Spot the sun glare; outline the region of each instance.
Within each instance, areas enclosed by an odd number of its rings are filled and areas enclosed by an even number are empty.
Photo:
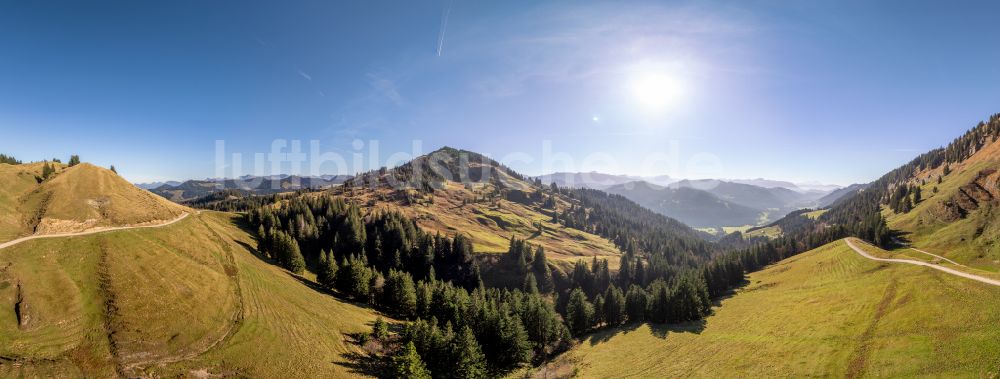
[[[636,102],[644,109],[650,111],[659,112],[668,110],[675,106],[680,99],[683,93],[682,86],[678,80],[670,76],[656,72],[646,72],[635,77],[631,84],[631,88],[632,94]]]

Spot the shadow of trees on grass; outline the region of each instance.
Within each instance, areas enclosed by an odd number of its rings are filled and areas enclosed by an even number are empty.
[[[352,345],[357,348],[341,355],[346,361],[333,363],[348,368],[350,373],[383,378],[392,378],[392,354],[398,350],[402,342],[400,336],[404,325],[397,323],[390,323],[389,327],[392,334],[384,340],[373,339],[371,335],[365,332],[357,333],[342,333],[345,343]]]
[[[708,315],[703,318],[698,320],[680,323],[667,324],[643,322],[639,323],[632,323],[614,328],[600,330],[589,335],[580,342],[583,343],[589,343],[593,346],[606,342],[618,335],[624,335],[635,331],[644,325],[648,325],[653,335],[664,340],[672,333],[686,333],[701,334],[707,326],[707,319],[713,316],[716,308],[721,307],[723,301],[736,295],[739,289],[743,288],[750,284],[750,280],[745,280],[737,287],[727,292],[723,295],[712,299],[712,309]]]
[[[671,333],[689,333],[700,334],[705,328],[706,322],[704,318],[700,320],[674,324],[638,323],[632,323],[617,328],[607,329],[593,333],[581,342],[588,343],[592,346],[607,342],[611,339],[619,335],[626,335],[635,331],[644,325],[648,325],[653,335],[664,340]]]
[[[373,351],[365,345],[371,341],[367,341],[366,333],[343,333],[344,341],[359,348],[354,351],[350,351],[341,355],[346,360],[333,363],[348,369],[350,373],[355,374],[383,378],[390,377],[391,361],[388,357],[381,356]]]

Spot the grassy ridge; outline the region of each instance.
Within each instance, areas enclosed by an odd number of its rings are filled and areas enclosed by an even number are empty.
[[[923,200],[908,213],[896,214],[888,210],[882,211],[890,227],[903,232],[905,238],[912,242],[914,246],[978,269],[993,272],[1000,272],[1000,248],[995,241],[1000,241],[1000,224],[995,204],[985,204],[979,209],[970,213],[964,218],[953,221],[942,220],[939,216],[941,204],[953,198],[961,187],[971,182],[981,170],[1000,168],[1000,143],[994,143],[981,150],[965,161],[950,166],[952,173],[943,177],[943,167],[925,170],[916,175],[919,179],[911,181],[910,185],[920,185],[920,179],[927,182],[921,186]],[[942,183],[937,183],[937,177],[942,175]]]
[[[136,187],[110,170],[84,163],[70,167],[54,164],[56,172],[52,177],[40,182],[43,162],[14,166],[0,163],[0,183],[4,183],[0,192],[0,241],[7,241],[31,234],[47,234],[82,231],[102,227],[140,225],[171,220],[191,210]]]
[[[27,194],[37,186],[36,176],[41,176],[43,163],[32,163],[19,165],[0,164],[0,182],[4,183],[0,187],[0,241],[7,241],[12,240],[25,233],[22,214],[20,210],[21,198]]]
[[[313,289],[294,276],[254,256],[252,236],[235,226],[232,215],[220,213],[201,213],[164,228],[120,231],[79,237],[33,240],[0,251],[0,306],[10,310],[20,303],[22,324],[14,312],[0,312],[0,357],[0,376],[67,376],[110,377],[116,373],[173,376],[195,372],[224,373],[258,377],[295,376],[348,376],[350,367],[338,364],[349,349],[343,335],[364,330],[375,316],[370,310],[340,301]]]
[[[749,275],[750,284],[726,300],[703,323],[665,326],[642,325],[595,334],[552,365],[550,374],[577,372],[580,377],[667,377],[690,376],[708,377],[913,376],[990,376],[1000,371],[1000,289],[922,267],[884,264],[864,259],[839,241],[778,263],[766,270]]]
[[[532,244],[544,247],[550,259],[558,261],[572,262],[583,257],[589,259],[595,256],[616,261],[620,253],[617,247],[607,239],[552,222],[552,210],[501,199],[494,201],[468,201],[490,190],[491,185],[481,185],[471,190],[453,182],[448,182],[445,187],[429,195],[432,199],[413,204],[405,204],[392,198],[392,192],[383,188],[346,194],[370,210],[392,209],[416,220],[420,227],[432,233],[439,232],[446,236],[461,232],[472,238],[474,250],[478,253],[493,253],[506,252],[512,235],[528,240]],[[560,210],[569,207],[568,203],[560,201]],[[537,226],[540,222],[544,230],[539,234]]]

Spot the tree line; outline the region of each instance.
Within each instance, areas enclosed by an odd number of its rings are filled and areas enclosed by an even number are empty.
[[[4,154],[0,154],[0,163],[2,163],[14,165],[18,165],[22,164],[22,162],[12,156],[9,156]]]

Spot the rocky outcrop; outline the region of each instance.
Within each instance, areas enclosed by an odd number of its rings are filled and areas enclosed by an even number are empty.
[[[964,217],[987,203],[993,202],[1000,198],[1000,173],[993,169],[987,169],[979,172],[973,180],[959,188],[958,192],[950,199],[942,203],[935,213],[944,220],[949,221],[953,221]]]

